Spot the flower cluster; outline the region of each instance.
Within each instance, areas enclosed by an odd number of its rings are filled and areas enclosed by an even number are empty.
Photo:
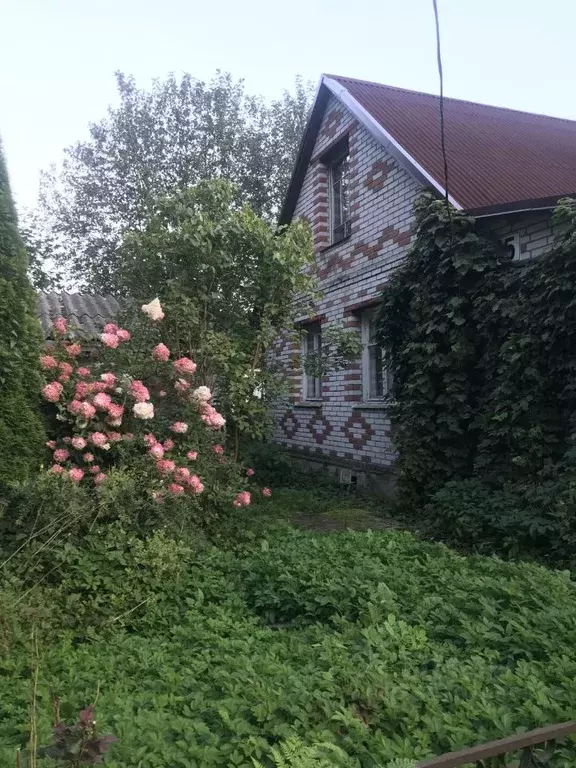
[[[131,337],[130,332],[117,326],[117,325],[111,323],[104,326],[104,333],[101,334],[100,339],[105,346],[111,349],[116,349],[121,342],[129,341]]]
[[[193,386],[197,365],[191,357],[182,356],[171,362],[172,352],[168,346],[159,342],[146,355],[157,363],[152,385],[123,373],[103,370],[97,362],[88,367],[75,362],[82,352],[81,345],[67,341],[68,330],[65,318],[56,318],[53,329],[54,347],[50,354],[42,354],[40,364],[50,378],[42,390],[43,398],[57,408],[59,421],[69,423],[70,433],[59,441],[51,440],[46,444],[52,453],[51,473],[75,483],[91,483],[97,488],[106,481],[108,468],[122,456],[129,456],[146,475],[151,497],[159,503],[170,497],[197,497],[205,491],[204,471],[211,472],[216,479],[221,472],[229,501],[237,508],[251,504],[251,494],[245,490],[239,492],[229,483],[234,476],[234,462],[226,458],[224,445],[212,441],[211,433],[222,429],[227,421],[212,403],[213,395],[207,385]],[[99,337],[104,347],[115,349],[122,343],[130,341],[130,332],[109,322]],[[165,317],[160,302],[156,299],[141,309],[156,324]],[[133,447],[128,453],[117,452],[116,445],[131,440]],[[161,418],[157,418],[154,401],[155,397],[168,398],[160,407]],[[173,407],[179,408],[170,423],[164,416]],[[142,429],[155,418],[158,422],[153,431]],[[162,427],[173,437],[159,437]],[[182,409],[186,412],[185,420],[178,417]],[[255,473],[249,468],[245,475],[249,478]],[[263,496],[271,495],[269,489],[262,489]],[[193,462],[198,469],[194,472],[191,467]],[[237,481],[242,482],[238,472]]]

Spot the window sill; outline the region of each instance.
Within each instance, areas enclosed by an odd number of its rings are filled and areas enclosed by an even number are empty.
[[[380,401],[371,401],[367,402],[356,403],[352,406],[354,410],[388,410],[390,405],[388,402]]]
[[[351,234],[341,239],[326,246],[320,250],[320,253],[325,253],[330,250],[339,246],[349,241],[351,237]]]
[[[293,407],[298,408],[307,408],[316,409],[322,407],[323,401],[319,400],[313,401],[312,399],[307,401],[298,401],[293,403]]]

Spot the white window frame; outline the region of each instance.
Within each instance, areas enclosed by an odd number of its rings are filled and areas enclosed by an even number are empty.
[[[329,190],[330,212],[330,241],[332,245],[336,244],[348,238],[351,233],[351,216],[350,205],[349,188],[346,190],[348,195],[348,218],[340,222],[338,227],[342,229],[342,233],[337,237],[335,234],[336,225],[335,227],[335,207],[334,186],[335,182],[334,177],[334,169],[344,161],[348,161],[347,173],[349,182],[350,175],[349,170],[349,152],[347,144],[343,151],[329,162]]]
[[[312,402],[322,400],[322,376],[315,377],[308,374],[302,367],[302,401]],[[322,341],[322,333],[321,326],[316,324],[308,327],[303,335],[301,349],[303,362],[309,352],[308,342],[311,337],[313,340],[313,351],[318,353],[321,349]],[[311,390],[312,395],[308,394]]]
[[[386,367],[383,355],[382,374],[382,383],[383,391],[381,395],[375,395],[371,390],[371,384],[373,379],[371,367],[372,367],[372,361],[370,355],[370,347],[374,346],[378,346],[375,342],[371,340],[371,325],[376,310],[370,309],[364,311],[361,316],[362,361],[362,381],[363,401],[368,403],[373,402],[382,402],[386,399],[390,392],[392,384],[392,375]]]

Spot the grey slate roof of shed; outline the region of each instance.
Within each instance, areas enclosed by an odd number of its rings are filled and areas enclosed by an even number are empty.
[[[107,295],[103,296],[96,294],[74,293],[54,293],[38,292],[38,314],[46,339],[50,336],[52,323],[57,317],[61,316],[68,320],[71,325],[79,327],[87,336],[100,334],[105,324],[113,321],[122,307],[114,296]]]

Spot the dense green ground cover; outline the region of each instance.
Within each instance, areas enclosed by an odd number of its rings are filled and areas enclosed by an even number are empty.
[[[91,531],[80,546],[69,540],[51,549],[59,568],[22,600],[26,578],[15,568],[5,582],[0,623],[0,766],[15,766],[15,747],[26,744],[29,718],[30,617],[41,636],[37,703],[39,744],[50,740],[50,688],[78,710],[96,698],[99,727],[119,737],[106,762],[114,768],[253,766],[253,758],[271,767],[271,747],[296,735],[308,743],[336,743],[348,756],[326,763],[372,768],[396,757],[425,757],[536,726],[574,718],[576,706],[576,590],[568,575],[530,564],[509,564],[490,557],[461,557],[442,545],[425,543],[402,531],[315,533],[298,531],[277,521],[262,521],[257,510],[240,510],[228,533],[226,548],[198,540],[177,542],[159,533],[146,543],[116,527]],[[576,745],[566,742],[558,758],[557,766],[576,765]],[[295,511],[295,494],[290,494],[285,507]]]

